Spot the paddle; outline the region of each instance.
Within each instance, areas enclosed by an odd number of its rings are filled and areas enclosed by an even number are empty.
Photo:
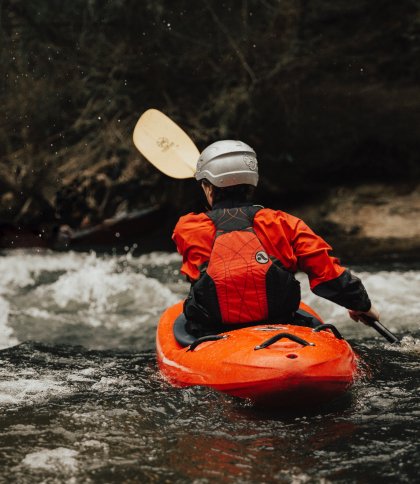
[[[363,323],[373,328],[374,329],[391,343],[394,344],[400,344],[400,340],[392,333],[386,328],[378,321],[370,317],[363,315],[362,315],[358,317],[362,319]]]
[[[196,166],[199,155],[199,151],[188,135],[175,123],[171,119],[161,112],[155,109],[149,109],[142,114],[137,123],[134,130],[133,137],[134,144],[147,160],[163,173],[173,178],[179,179],[192,178],[196,170]]]

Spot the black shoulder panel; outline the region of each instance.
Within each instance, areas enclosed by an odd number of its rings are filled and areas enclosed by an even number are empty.
[[[255,206],[248,206],[233,208],[223,208],[217,209],[207,212],[207,216],[212,220],[216,227],[217,235],[228,232],[236,231],[240,231],[252,229],[255,215],[261,208],[260,206]]]

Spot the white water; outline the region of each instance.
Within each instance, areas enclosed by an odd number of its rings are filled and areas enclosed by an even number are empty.
[[[159,316],[165,308],[186,295],[189,286],[179,276],[180,257],[176,254],[156,253],[140,257],[28,251],[13,251],[0,256],[0,383],[0,465],[11,482],[274,482],[369,482],[378,478],[392,482],[412,482],[418,471],[416,424],[418,417],[418,357],[420,350],[420,270],[357,270],[374,302],[382,310],[382,323],[404,339],[400,347],[390,346],[371,329],[348,319],[346,310],[310,293],[305,276],[300,274],[304,298],[328,322],[334,322],[346,338],[350,338],[368,371],[352,389],[350,399],[341,410],[333,407],[325,413],[293,419],[256,413],[245,403],[240,404],[204,388],[173,389],[156,372],[154,352],[155,330]]]
[[[54,344],[82,345],[86,348],[122,350],[153,350],[155,330],[159,316],[164,309],[185,296],[189,286],[179,275],[180,256],[175,253],[154,253],[135,258],[130,255],[114,257],[92,254],[13,251],[0,258],[0,348],[6,348],[28,340]],[[419,329],[420,315],[420,271],[381,271],[375,272],[355,272],[363,281],[373,301],[381,309],[383,322],[392,332],[406,334],[400,351],[420,351],[420,341],[408,335]],[[28,370],[17,379],[3,371],[3,376],[8,380],[0,382],[0,404],[19,404],[28,400],[36,402],[73,393],[73,383],[89,382],[99,392],[112,386],[118,386],[119,380],[101,376],[94,368],[84,368],[69,374],[65,371],[43,371],[42,376]],[[299,274],[304,300],[318,311],[325,321],[335,323],[345,337],[358,341],[377,335],[381,345],[386,344],[372,329],[350,320],[345,309],[316,296],[309,291],[306,275]]]
[[[77,330],[79,336],[78,343],[91,347],[112,348],[124,346],[120,339],[115,340],[115,333],[140,332],[145,329],[152,329],[163,309],[179,300],[181,294],[176,294],[173,289],[183,292],[184,288],[176,281],[171,284],[163,284],[153,277],[148,277],[148,272],[158,266],[164,265],[173,260],[173,256],[168,254],[156,255],[134,259],[130,255],[123,257],[100,257],[93,253],[89,254],[68,253],[62,254],[47,252],[43,253],[16,251],[0,258],[0,347],[4,348],[27,340],[48,341],[71,343],[71,334]],[[113,333],[109,341],[98,338],[105,329]],[[92,328],[96,328],[99,333],[92,334]]]
[[[78,452],[74,450],[60,447],[55,449],[44,449],[26,455],[21,464],[23,466],[38,470],[56,471],[60,471],[63,473],[72,473],[76,471],[78,467],[77,458]]]
[[[72,343],[71,338],[76,335],[77,343],[91,348],[121,348],[136,345],[137,341],[127,342],[127,334],[134,335],[143,331],[151,335],[163,309],[186,295],[188,286],[179,276],[180,257],[175,253],[154,253],[135,258],[130,255],[114,257],[92,254],[15,251],[0,257],[0,348],[12,346],[29,339],[33,340]],[[373,302],[381,311],[382,321],[391,331],[406,332],[420,328],[420,270],[381,270],[376,272],[360,271],[355,272],[363,281]],[[358,339],[370,334],[372,330],[349,320],[345,309],[316,296],[309,291],[306,276],[300,273],[299,278],[302,284],[303,299],[317,310],[326,321],[333,322],[342,330],[346,337]]]

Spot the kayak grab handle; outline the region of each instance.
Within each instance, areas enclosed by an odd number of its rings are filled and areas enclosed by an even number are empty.
[[[330,329],[336,338],[341,340],[344,339],[340,332],[339,331],[334,325],[330,324],[321,324],[312,330],[314,331],[312,332],[318,332],[329,329],[329,331]]]
[[[303,346],[315,346],[315,344],[313,343],[308,342],[305,340],[295,335],[288,333],[280,333],[270,338],[254,348],[254,350],[258,350],[263,349],[283,338],[287,338],[290,340],[300,344]]]
[[[194,351],[195,348],[202,343],[210,341],[218,341],[216,340],[224,339],[228,337],[227,335],[206,335],[208,336],[204,336],[197,339],[188,347],[187,352],[190,351]]]

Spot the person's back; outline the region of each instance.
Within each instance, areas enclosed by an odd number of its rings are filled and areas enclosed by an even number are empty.
[[[192,283],[190,293],[184,305],[185,316],[197,333],[213,330],[222,331],[225,325],[243,325],[262,322],[292,322],[300,300],[299,285],[293,275],[298,269],[307,273],[313,292],[348,308],[353,319],[358,320],[361,313],[378,319],[379,315],[372,306],[361,281],[340,265],[338,260],[329,255],[331,247],[311,230],[303,221],[284,212],[254,205],[249,201],[258,182],[258,167],[255,152],[247,144],[237,141],[226,140],[214,143],[205,149],[198,160],[196,178],[201,183],[211,210],[200,214],[189,214],[181,218],[175,228],[173,238],[183,258],[182,271]]]

